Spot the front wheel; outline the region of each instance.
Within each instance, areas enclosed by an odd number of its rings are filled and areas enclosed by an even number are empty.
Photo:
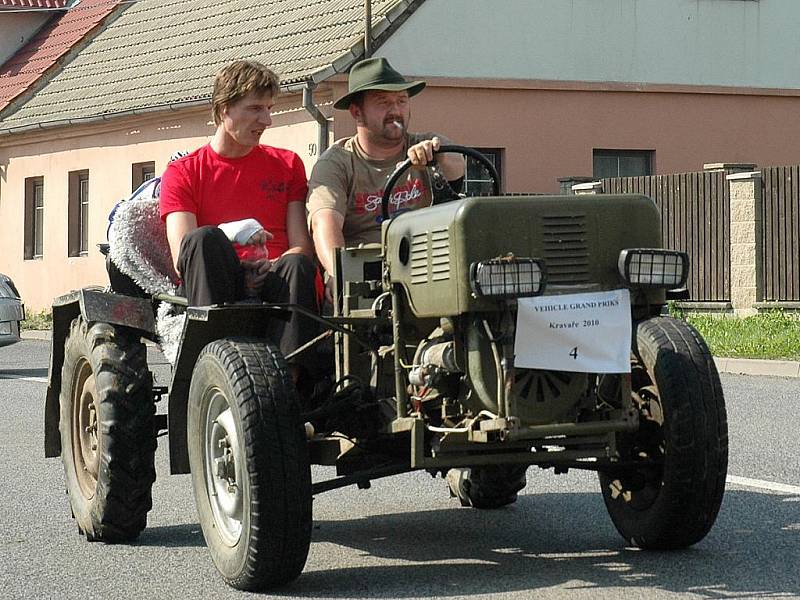
[[[310,543],[311,529],[311,480],[307,444],[300,416],[296,393],[288,375],[286,362],[273,344],[259,340],[221,339],[206,345],[197,360],[190,385],[188,415],[188,446],[193,487],[201,527],[215,566],[228,584],[242,590],[262,590],[294,580],[304,568]]]
[[[617,441],[621,460],[625,462],[642,462],[642,467],[601,472],[599,476],[605,503],[614,525],[629,543],[647,549],[675,549],[689,546],[703,539],[713,526],[722,501],[727,470],[728,445],[726,411],[719,376],[707,346],[695,329],[683,321],[670,318],[652,318],[638,323],[635,328],[631,377],[633,401],[639,413],[640,427],[636,433],[619,435]]]

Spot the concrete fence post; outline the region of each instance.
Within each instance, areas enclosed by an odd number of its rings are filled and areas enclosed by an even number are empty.
[[[594,177],[582,176],[570,176],[558,178],[560,194],[565,195],[574,195],[573,186],[577,184],[588,183],[594,181]]]
[[[703,171],[708,172],[723,171],[727,174],[731,174],[745,172],[753,172],[756,168],[757,165],[753,163],[728,163],[721,162],[717,163],[707,163],[703,164]]]
[[[603,185],[602,181],[593,181],[591,182],[576,184],[571,187],[573,195],[584,195],[603,194]]]
[[[760,171],[733,173],[726,176],[730,191],[730,223],[731,305],[736,316],[748,316],[758,313],[755,304],[763,299],[762,259],[763,255],[762,238],[763,219],[761,200],[762,188]]]

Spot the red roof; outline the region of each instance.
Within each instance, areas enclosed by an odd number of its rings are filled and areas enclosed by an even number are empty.
[[[15,7],[38,8],[62,8],[66,5],[68,0],[0,0],[0,7],[7,6]]]
[[[11,101],[29,88],[65,54],[89,32],[97,26],[116,6],[120,0],[84,0],[73,8],[56,16],[50,21],[24,46],[0,67],[0,112],[4,109]],[[47,5],[64,4],[66,0],[0,0],[0,4],[12,2],[33,5]]]

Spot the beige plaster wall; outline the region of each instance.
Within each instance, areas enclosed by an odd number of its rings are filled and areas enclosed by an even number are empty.
[[[107,281],[103,257],[95,245],[106,241],[107,216],[116,202],[131,193],[131,164],[154,160],[157,174],[164,170],[170,155],[177,150],[192,150],[206,143],[214,131],[208,106],[190,111],[117,121],[112,124],[89,126],[0,138],[0,223],[4,227],[0,240],[0,270],[13,278],[29,310],[38,311],[50,307],[53,297],[90,284],[105,285]],[[266,131],[262,139],[263,143],[290,148],[303,157],[308,173],[317,157],[309,155],[309,144],[317,142],[317,127],[304,110],[298,108],[298,98],[276,105],[272,128]],[[68,172],[89,169],[89,255],[81,257],[67,257]],[[39,176],[44,178],[44,246],[42,259],[23,260],[24,178]]]

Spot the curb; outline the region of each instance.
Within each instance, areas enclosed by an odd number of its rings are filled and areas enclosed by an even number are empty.
[[[768,376],[800,378],[800,362],[794,361],[788,361],[753,359],[715,357],[714,360],[719,372],[723,373],[759,376]],[[37,331],[33,330],[22,330],[20,339],[29,340],[50,341],[53,333],[49,330]]]
[[[784,377],[791,377],[796,378],[800,377],[800,362],[788,361],[753,359],[725,358],[716,357],[714,358],[718,371],[731,374]]]
[[[25,340],[29,340],[50,341],[52,337],[52,330],[21,330],[20,333],[20,339]]]

